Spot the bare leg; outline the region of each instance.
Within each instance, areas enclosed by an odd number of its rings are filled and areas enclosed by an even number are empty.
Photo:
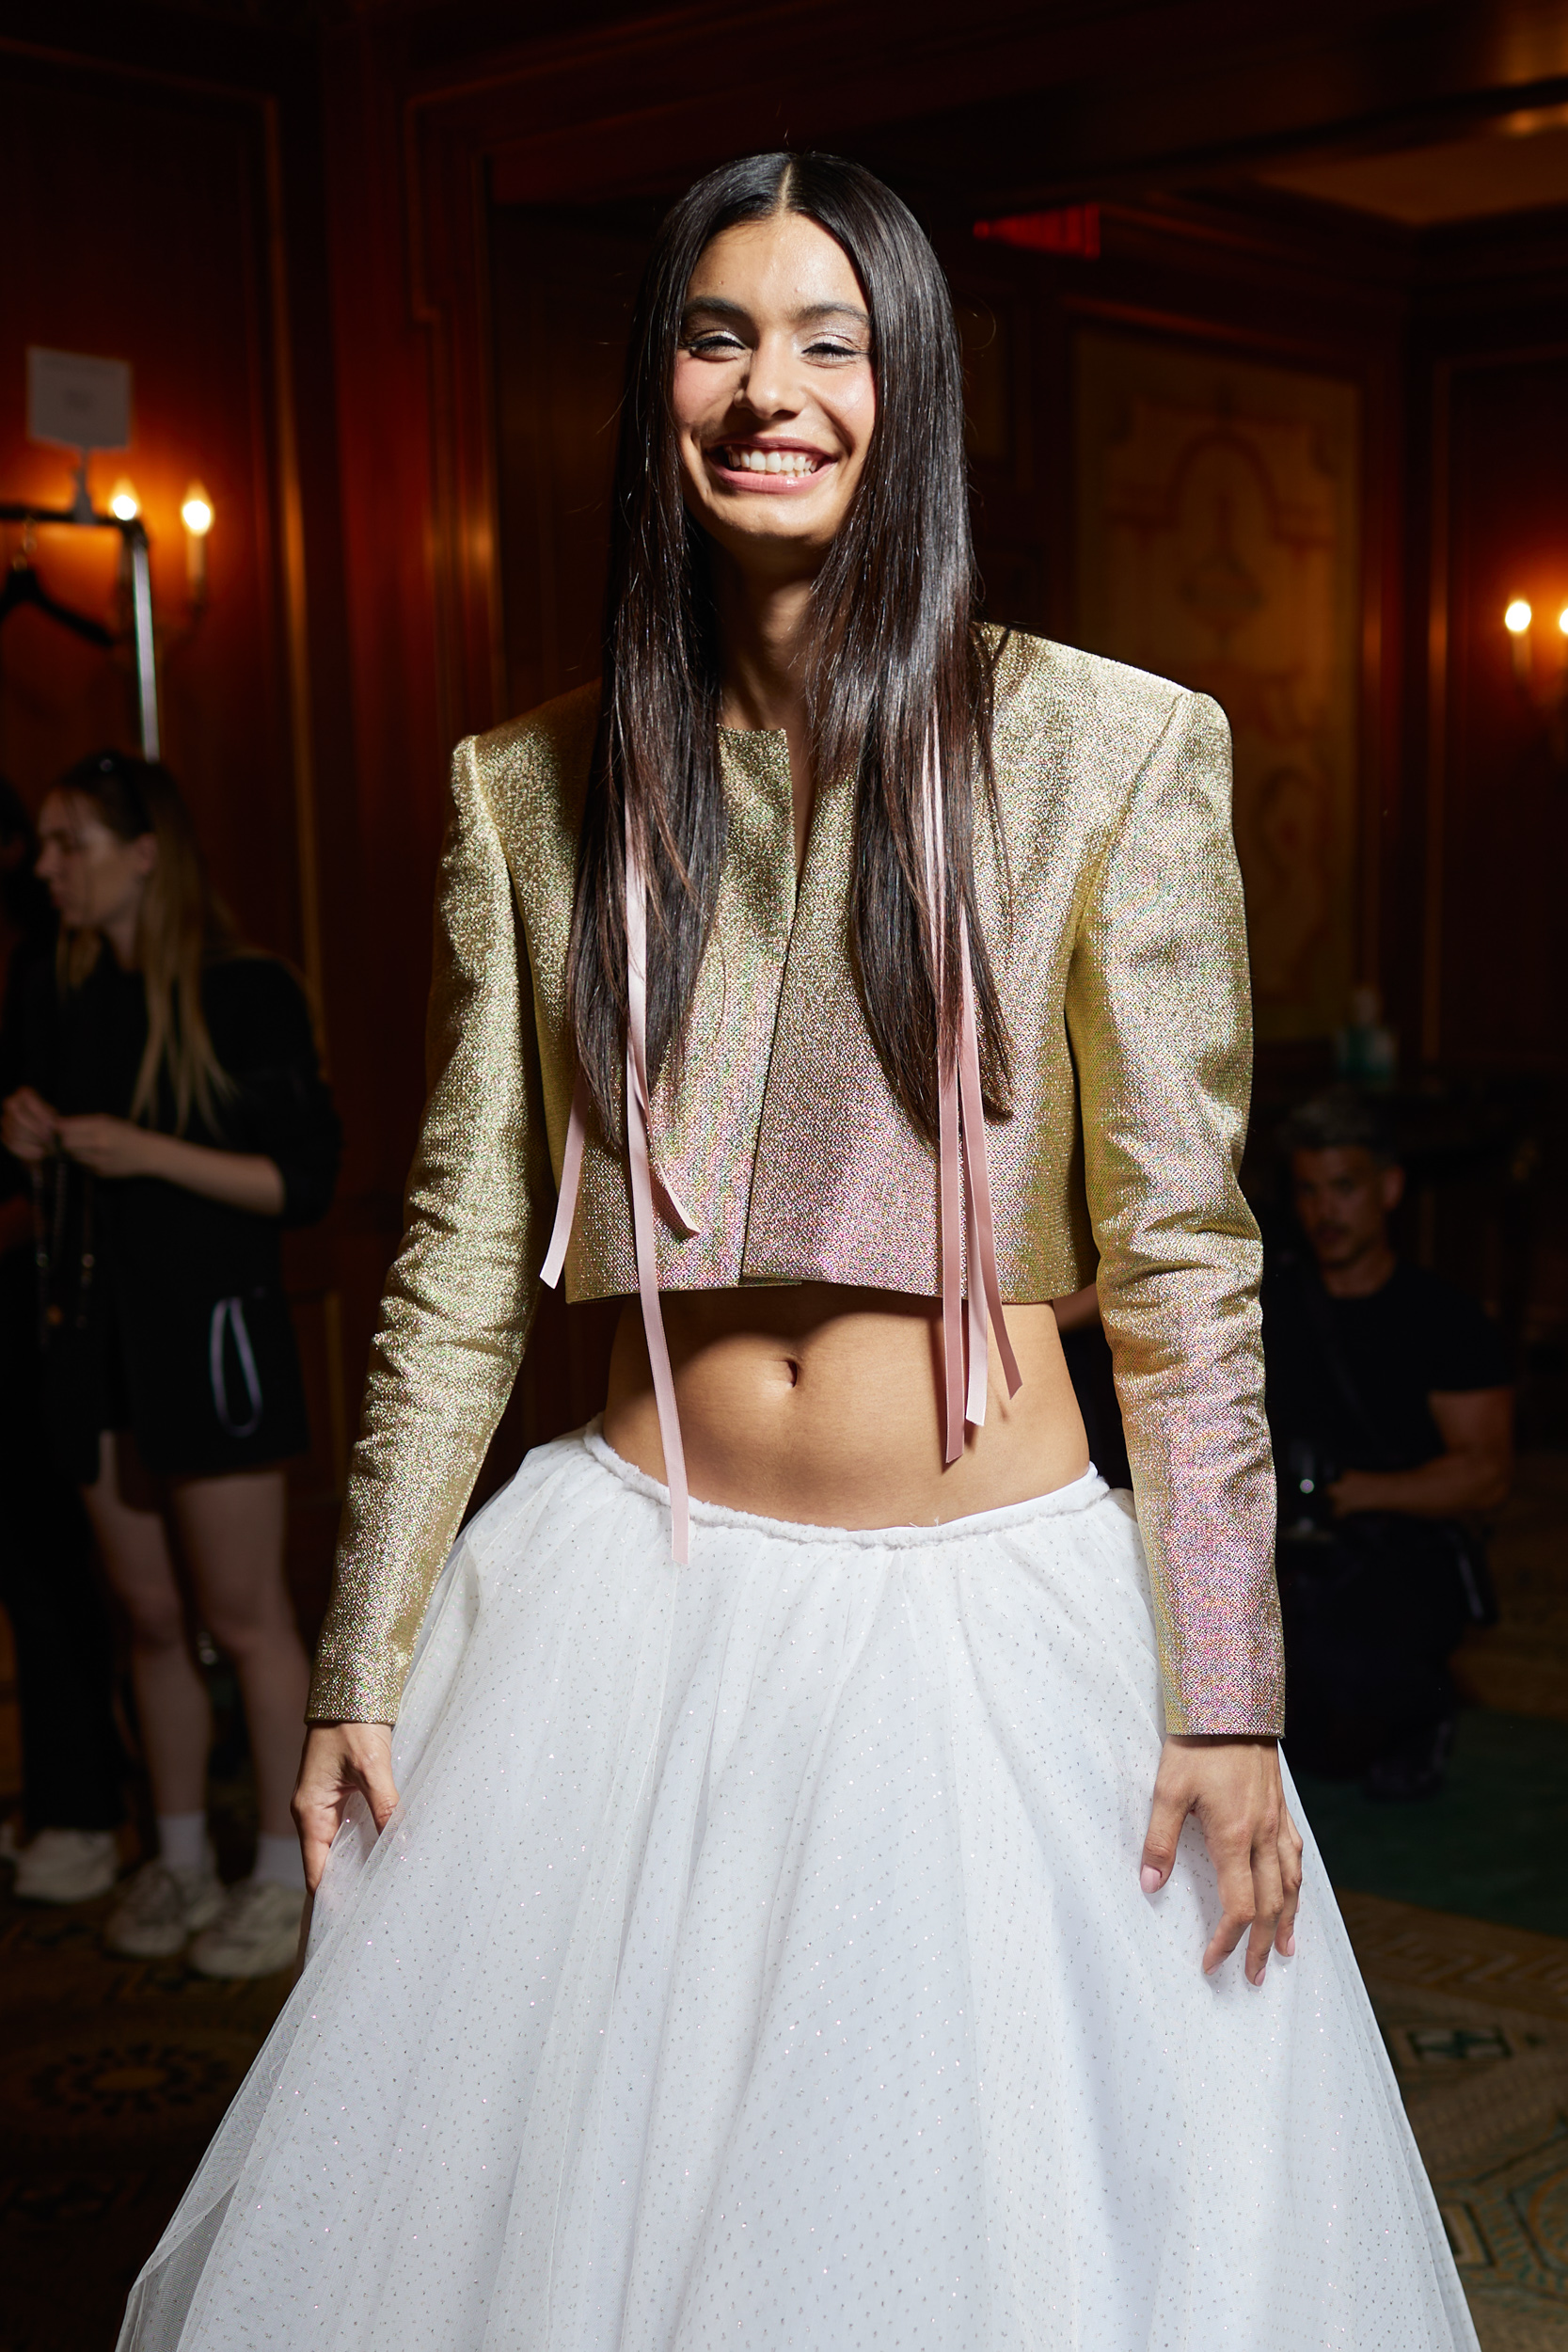
[[[201,1616],[213,1638],[233,1660],[243,1696],[256,1777],[261,1834],[288,1837],[293,1834],[290,1802],[301,1755],[309,1671],[284,1581],[285,1478],[280,1468],[179,1482],[172,1489],[173,1508],[197,1589]]]
[[[128,1613],[132,1630],[131,1665],[144,1754],[158,1815],[198,1815],[205,1810],[206,1767],[212,1738],[212,1720],[205,1684],[188,1648],[180,1592],[161,1514],[130,1506],[120,1493],[116,1436],[105,1431],[101,1439],[100,1475],[83,1493],[111,1585]]]

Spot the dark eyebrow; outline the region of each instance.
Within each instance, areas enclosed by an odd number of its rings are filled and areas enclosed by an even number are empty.
[[[848,303],[829,301],[805,306],[794,314],[795,323],[800,324],[809,320],[832,316],[842,316],[868,327],[871,322],[868,313],[860,306]]]
[[[832,316],[845,317],[867,328],[871,325],[868,313],[859,306],[846,302],[824,301],[805,305],[792,314],[792,324],[798,325]],[[683,326],[694,313],[715,314],[750,324],[751,314],[742,305],[716,294],[689,297],[683,310]]]

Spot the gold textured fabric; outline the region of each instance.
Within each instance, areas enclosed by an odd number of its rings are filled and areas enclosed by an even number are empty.
[[[980,907],[1015,1046],[1015,1112],[988,1128],[1002,1296],[1016,1303],[1062,1296],[1098,1275],[1153,1589],[1169,1730],[1259,1735],[1281,1729],[1283,1679],[1273,1557],[1275,1497],[1262,1395],[1257,1230],[1237,1184],[1251,1078],[1244,912],[1229,822],[1229,734],[1214,703],[1123,666],[1015,634],[998,663],[995,753],[1012,893],[1006,915],[995,848],[984,829],[975,848]],[[408,1194],[406,1233],[383,1304],[311,1700],[311,1719],[392,1720],[427,1600],[515,1378],[533,1312],[571,1104],[564,975],[578,828],[596,707],[589,688],[457,750],[440,883],[429,1042],[430,1099]],[[721,751],[731,828],[719,909],[697,984],[683,1071],[662,1076],[653,1101],[656,1160],[698,1228],[689,1240],[659,1229],[659,1282],[670,1290],[827,1280],[938,1295],[937,1157],[892,1095],[866,1027],[850,966],[847,914],[853,787],[821,790],[798,888],[784,735],[723,732]],[[636,1270],[625,1165],[590,1136],[565,1279],[574,1300],[635,1293]]]

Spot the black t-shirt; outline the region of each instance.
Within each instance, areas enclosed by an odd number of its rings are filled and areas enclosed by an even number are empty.
[[[1279,1455],[1290,1439],[1311,1439],[1340,1469],[1392,1470],[1415,1468],[1442,1454],[1445,1445],[1427,1401],[1432,1394],[1496,1389],[1513,1379],[1507,1351],[1496,1326],[1469,1295],[1433,1273],[1402,1263],[1384,1286],[1364,1297],[1335,1298],[1323,1290],[1314,1269],[1295,1262],[1272,1273],[1264,1288],[1264,1343],[1270,1423]],[[1331,1359],[1337,1353],[1344,1376],[1336,1378]]]

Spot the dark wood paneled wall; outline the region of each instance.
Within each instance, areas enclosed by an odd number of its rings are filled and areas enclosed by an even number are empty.
[[[166,84],[136,85],[14,60],[0,86],[0,127],[8,221],[0,365],[0,481],[7,498],[69,504],[71,458],[24,438],[23,344],[34,342],[127,358],[134,367],[134,439],[126,453],[96,455],[89,477],[101,507],[119,474],[135,482],[151,541],[165,755],[183,784],[214,866],[248,936],[302,964],[315,956],[302,930],[298,804],[291,752],[291,688],[281,562],[276,314],[270,273],[268,112],[243,96],[197,98]],[[103,742],[135,744],[135,707],[128,661],[84,646],[36,612],[9,620],[0,642],[0,761],[34,801],[62,764]],[[47,587],[102,620],[118,621],[116,535],[42,527],[35,558]],[[213,495],[217,521],[208,542],[211,604],[198,617],[189,609],[181,499],[196,476]]]
[[[161,58],[119,25],[89,64],[24,39],[0,40],[0,183],[7,231],[0,243],[0,497],[55,506],[70,502],[71,457],[25,438],[24,349],[33,343],[129,359],[134,372],[132,446],[93,458],[88,478],[101,508],[119,474],[134,482],[150,538],[164,754],[187,794],[218,885],[251,941],[290,960],[311,983],[328,1047],[351,1067],[356,990],[340,951],[356,920],[338,802],[348,740],[332,682],[344,643],[326,284],[323,268],[314,56],[285,45],[212,40],[202,26]],[[139,745],[127,651],[98,652],[25,610],[0,635],[0,762],[34,806],[65,764],[100,744]],[[331,1231],[291,1238],[290,1279],[312,1407],[315,1449],[294,1473],[294,1565],[305,1614],[313,1614],[325,1585],[348,1416],[342,1287]],[[40,527],[33,553],[45,586],[68,604],[118,628],[125,622],[116,535]],[[180,503],[196,478],[214,499],[205,610],[192,608]],[[6,560],[20,550],[22,532],[6,527]],[[363,1122],[350,1107],[351,1146]]]
[[[1433,675],[1434,738],[1430,746],[1425,815],[1433,899],[1422,979],[1422,1047],[1429,1061],[1526,1071],[1561,1068],[1568,1040],[1568,958],[1564,957],[1563,876],[1568,870],[1568,776],[1560,715],[1554,731],[1550,699],[1563,695],[1566,644],[1558,621],[1568,604],[1568,339],[1516,348],[1443,355],[1429,380],[1434,424],[1432,492],[1439,572],[1433,584],[1445,641]],[[1502,613],[1522,593],[1534,609],[1527,675],[1522,675]]]

